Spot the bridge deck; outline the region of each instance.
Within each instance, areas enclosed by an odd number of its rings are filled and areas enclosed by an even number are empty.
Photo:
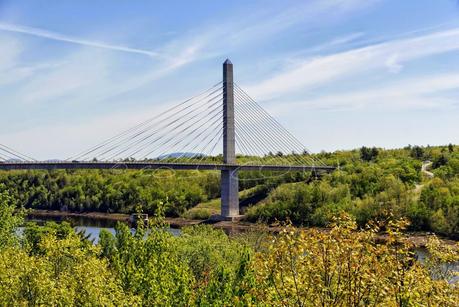
[[[294,165],[290,166],[286,165],[249,165],[227,164],[211,164],[204,163],[200,164],[184,163],[172,163],[150,162],[0,162],[0,170],[46,170],[69,169],[128,169],[137,170],[162,169],[185,170],[221,170],[262,171],[305,171],[328,172],[335,170],[335,167],[327,166],[302,166]]]

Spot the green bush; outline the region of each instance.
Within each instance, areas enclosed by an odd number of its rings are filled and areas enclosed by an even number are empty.
[[[211,216],[211,214],[209,210],[201,208],[195,208],[197,209],[192,209],[186,212],[184,215],[185,218],[195,220],[206,220],[210,218]]]

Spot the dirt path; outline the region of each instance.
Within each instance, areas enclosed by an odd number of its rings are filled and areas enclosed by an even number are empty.
[[[433,178],[434,176],[435,175],[431,172],[427,170],[432,166],[433,163],[430,161],[424,161],[421,168],[421,172],[425,175],[430,178]]]
[[[421,173],[425,175],[425,176],[429,178],[433,178],[435,176],[432,172],[428,171],[432,165],[433,163],[430,161],[424,161],[422,164],[421,169]],[[415,187],[414,191],[416,194],[420,193],[422,189],[424,186],[424,184],[416,184]]]

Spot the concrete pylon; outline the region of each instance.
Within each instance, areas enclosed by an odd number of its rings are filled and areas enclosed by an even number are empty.
[[[236,165],[235,138],[234,105],[233,65],[228,58],[223,64],[223,161],[225,164]],[[238,193],[239,189],[238,178],[238,174],[236,168],[230,168],[227,170],[221,170],[221,214],[224,219],[232,219],[240,215],[239,208],[239,200]]]

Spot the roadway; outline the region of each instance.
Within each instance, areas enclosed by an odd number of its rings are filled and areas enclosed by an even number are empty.
[[[229,170],[252,171],[271,171],[316,172],[331,172],[335,170],[335,167],[327,166],[302,166],[294,165],[290,166],[286,165],[249,165],[227,164],[221,164],[203,163],[199,164],[187,163],[145,162],[0,162],[0,170],[56,170],[63,169],[67,170],[78,169],[119,169],[142,170],[170,169],[177,170]]]

